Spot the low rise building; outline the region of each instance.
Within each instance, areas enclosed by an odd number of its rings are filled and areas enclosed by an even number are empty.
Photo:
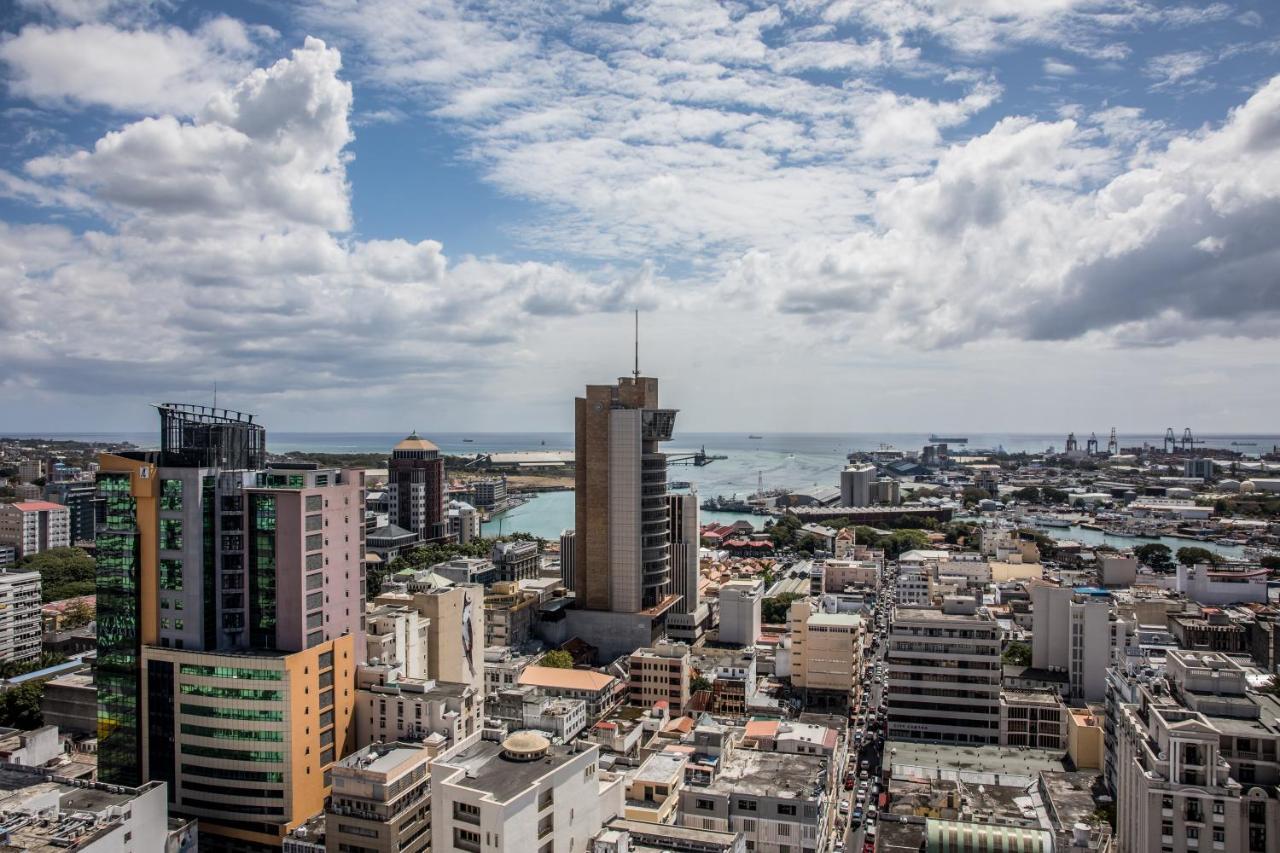
[[[627,691],[625,683],[615,676],[589,669],[567,669],[533,665],[524,668],[518,679],[518,684],[536,687],[549,697],[580,699],[586,703],[588,715],[593,722],[614,709],[624,700]]]
[[[1066,753],[1068,746],[1067,720],[1069,716],[1068,709],[1055,691],[1025,691],[1005,689],[1000,693],[1000,746],[1028,747]]]
[[[430,753],[418,744],[392,742],[368,745],[345,757],[332,767],[332,794],[326,809],[325,842],[327,851],[346,853],[359,850],[374,853],[420,853],[431,849],[431,799],[429,765]]]
[[[660,702],[666,702],[673,717],[683,714],[688,705],[690,697],[690,648],[684,643],[660,643],[654,646],[637,649],[628,658],[629,679],[628,686],[628,702],[632,705],[647,707]]]
[[[671,751],[661,751],[652,754],[635,770],[627,774],[627,782],[625,804],[625,818],[661,824],[669,823],[674,819],[689,757],[687,753]]]
[[[359,746],[400,741],[430,744],[433,750],[439,751],[453,744],[460,743],[481,730],[483,721],[483,698],[475,687],[467,684],[426,679],[401,678],[385,684],[375,684],[358,689],[355,694],[356,742]]]
[[[764,593],[764,582],[759,579],[736,579],[723,584],[719,591],[719,624],[718,639],[720,643],[744,646],[753,646],[760,635],[761,627],[761,604]]]
[[[1176,576],[1176,590],[1192,601],[1205,605],[1224,605],[1251,602],[1264,603],[1268,601],[1267,585],[1270,574],[1268,570],[1260,568],[1216,568],[1208,563],[1189,566],[1178,564]]]
[[[512,540],[496,543],[493,547],[490,558],[497,570],[497,581],[518,581],[540,577],[540,553],[538,541],[532,540]]]

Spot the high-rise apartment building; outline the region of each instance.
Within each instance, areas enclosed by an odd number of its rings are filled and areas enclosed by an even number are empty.
[[[0,505],[0,543],[13,546],[19,559],[56,547],[66,547],[71,544],[70,531],[70,510],[65,506],[47,501],[31,500]]]
[[[671,561],[672,593],[681,597],[668,614],[667,621],[668,632],[673,638],[692,641],[697,639],[705,632],[710,615],[708,605],[701,601],[699,590],[699,557],[700,535],[698,498],[696,493],[669,494],[668,501],[670,524],[668,539]]]
[[[265,463],[265,430],[246,414],[170,403],[161,407],[161,450],[101,456],[98,481],[104,511],[99,529],[97,594],[100,778],[118,785],[165,779],[173,810],[200,816],[202,833],[249,845],[278,845],[279,838],[316,811],[327,792],[327,768],[348,746],[355,664],[364,653],[363,473],[301,464],[270,466]],[[193,697],[233,700],[223,714],[207,712]],[[227,740],[271,744],[261,749]]]
[[[72,543],[92,541],[96,534],[96,508],[99,501],[95,483],[90,480],[50,482],[45,486],[44,495],[46,500],[68,507],[69,513],[69,538]]]
[[[435,444],[418,436],[416,430],[395,446],[389,461],[387,489],[391,524],[416,533],[423,542],[433,543],[446,541],[450,538],[447,508],[444,460]]]
[[[0,661],[25,661],[39,658],[41,649],[41,578],[38,572],[0,570]]]
[[[1106,668],[1112,664],[1115,651],[1124,647],[1127,625],[1115,617],[1110,593],[1102,589],[1061,587],[1036,582],[1031,588],[1033,636],[1032,641],[1032,667],[1068,673],[1069,695],[1072,700],[1101,701],[1106,693]]]
[[[871,492],[872,486],[876,479],[876,468],[869,464],[847,466],[840,474],[841,506],[850,507],[863,507],[870,506],[872,502]]]
[[[826,613],[818,611],[810,599],[801,599],[791,603],[788,614],[788,625],[791,642],[792,667],[791,682],[803,695],[806,703],[822,702],[827,705],[842,708],[857,700],[855,693],[861,684],[863,632],[862,618],[853,614]]]
[[[333,793],[326,814],[325,841],[327,850],[348,853],[359,850],[374,853],[420,853],[431,849],[431,801],[429,765],[430,753],[417,744],[393,742],[366,746],[336,764],[332,769]]]
[[[763,580],[746,578],[732,580],[723,584],[719,591],[719,622],[718,643],[753,647],[761,635],[762,602],[765,590]]]
[[[886,657],[888,672],[888,737],[897,739],[939,741],[958,744],[997,744],[999,740],[999,699],[1001,684],[1001,628],[987,610],[978,608],[970,601],[948,601],[941,609],[900,607],[896,610],[888,641]]]

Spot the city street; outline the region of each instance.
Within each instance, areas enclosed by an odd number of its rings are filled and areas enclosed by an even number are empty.
[[[888,618],[882,628],[878,621],[881,613],[892,612],[893,602],[892,592],[895,579],[891,574],[882,578],[883,587],[876,615],[876,623],[871,629],[876,640],[875,649],[864,660],[864,672],[869,669],[872,677],[864,676],[863,681],[867,712],[864,716],[855,710],[850,726],[850,744],[857,743],[856,733],[860,727],[864,732],[860,747],[850,747],[850,765],[854,774],[854,788],[848,791],[841,789],[840,796],[850,802],[850,814],[845,817],[844,849],[850,853],[861,853],[866,842],[866,808],[877,804],[884,737],[884,723],[874,724],[876,712],[882,705],[884,698],[883,669],[876,670],[884,665],[887,642]],[[862,761],[867,761],[867,792],[859,819],[855,822],[851,817],[857,810]]]

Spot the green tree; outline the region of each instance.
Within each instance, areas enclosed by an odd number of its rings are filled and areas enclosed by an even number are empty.
[[[55,652],[42,652],[37,659],[22,661],[15,661],[11,660],[0,662],[0,678],[7,679],[66,662],[66,657]]]
[[[1011,641],[1006,647],[1002,655],[1002,661],[1004,664],[1021,666],[1030,666],[1032,661],[1032,652],[1030,644],[1020,641]]]
[[[1029,486],[1015,490],[1011,496],[1018,500],[1031,503],[1036,503],[1040,501],[1041,497],[1041,493],[1039,488],[1034,486]]]
[[[60,547],[48,549],[26,557],[19,563],[22,569],[40,573],[42,586],[42,600],[46,603],[95,593],[96,560],[82,549],[74,547]]]
[[[568,669],[573,667],[573,660],[572,656],[569,652],[561,650],[554,650],[546,653],[540,661],[540,665],[553,668],[563,668]]]
[[[763,623],[770,624],[779,624],[785,622],[787,618],[787,613],[792,602],[805,596],[799,593],[785,593],[778,596],[763,599],[761,603],[761,618]]]
[[[61,623],[62,630],[69,630],[81,627],[94,620],[96,613],[95,607],[83,600],[77,600],[68,605],[63,611]]]
[[[1199,563],[1208,563],[1216,566],[1221,560],[1217,554],[1202,547],[1191,546],[1179,548],[1176,553],[1176,558],[1179,563],[1185,566],[1192,566]]]
[[[1065,503],[1069,497],[1066,491],[1046,486],[1041,488],[1042,501],[1046,503]]]
[[[965,506],[972,506],[983,500],[991,499],[992,495],[987,490],[974,486],[964,487],[961,498]]]
[[[1134,548],[1134,554],[1140,562],[1158,571],[1165,571],[1172,567],[1172,550],[1167,546],[1157,543],[1147,543]]]
[[[41,703],[45,681],[39,680],[14,686],[0,693],[0,725],[25,731],[41,727],[43,723]]]
[[[1264,555],[1259,562],[1262,567],[1271,571],[1280,571],[1280,555]]]
[[[690,682],[690,694],[705,690],[711,691],[713,686],[711,681],[700,675],[692,678]]]
[[[803,525],[799,518],[790,514],[781,517],[775,524],[770,527],[769,532],[775,546],[779,548],[794,544],[796,537],[796,532]]]

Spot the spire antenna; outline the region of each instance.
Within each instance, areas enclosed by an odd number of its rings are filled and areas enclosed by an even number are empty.
[[[634,377],[637,381],[640,377],[639,360],[639,312],[637,308],[634,313],[635,323],[635,356]]]

